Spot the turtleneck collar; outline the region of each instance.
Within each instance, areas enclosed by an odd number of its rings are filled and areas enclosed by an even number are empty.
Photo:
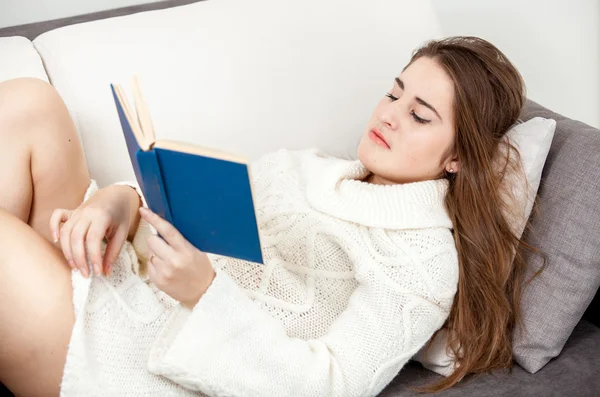
[[[314,153],[309,156],[303,164],[303,173],[306,181],[308,202],[316,209],[342,219],[366,226],[393,229],[409,229],[435,227],[452,228],[452,223],[445,208],[444,202],[449,184],[447,180],[441,179],[394,185],[378,185],[361,181],[369,174],[369,170],[358,160],[345,160]]]

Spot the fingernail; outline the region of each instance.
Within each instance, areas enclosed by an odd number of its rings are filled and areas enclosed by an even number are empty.
[[[58,242],[58,236],[55,232],[53,235],[53,242],[56,243]]]
[[[72,259],[68,259],[68,263],[71,268],[76,268],[74,261]]]
[[[75,268],[76,269],[81,272],[82,275],[86,278],[88,277],[89,269],[87,267],[83,267],[79,269],[76,265]]]
[[[100,275],[101,274],[101,270],[98,264],[95,263],[91,266],[93,266],[94,272],[96,275]]]

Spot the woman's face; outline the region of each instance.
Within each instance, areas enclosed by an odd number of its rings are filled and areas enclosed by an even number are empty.
[[[369,178],[369,182],[381,184],[408,183],[441,178],[444,170],[448,171],[452,168],[456,172],[459,168],[459,163],[451,154],[455,133],[453,108],[454,92],[453,82],[440,65],[431,58],[421,57],[404,70],[400,76],[395,79],[392,89],[388,95],[383,97],[375,109],[361,140],[357,150],[358,159],[374,174]]]

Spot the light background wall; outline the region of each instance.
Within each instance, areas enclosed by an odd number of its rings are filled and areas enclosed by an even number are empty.
[[[526,83],[529,97],[547,107],[566,116],[581,120],[600,129],[600,0],[595,0],[432,0],[440,21],[444,35],[476,35],[488,40],[500,48],[519,69]]]
[[[600,128],[600,0],[595,0],[432,0],[445,35],[477,35],[494,43],[512,60],[521,72],[527,85],[529,97],[558,112]],[[0,28],[60,18],[143,3],[159,2],[156,0],[0,0]]]
[[[0,28],[56,19],[85,14],[100,11],[130,6],[145,3],[159,2],[161,0],[0,0]]]

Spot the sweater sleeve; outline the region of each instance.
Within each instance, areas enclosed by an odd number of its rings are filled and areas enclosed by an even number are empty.
[[[449,351],[447,344],[447,330],[444,329],[439,332],[432,341],[431,347],[427,351],[427,344],[420,349],[412,358],[412,360],[417,361],[424,367],[440,375],[447,377],[451,375],[458,366],[451,351]]]
[[[341,397],[377,395],[397,374],[405,364],[443,324],[451,308],[445,297],[443,304],[431,299],[429,292],[417,293],[414,288],[403,286],[379,267],[366,265],[355,276],[358,284],[345,309],[332,324],[325,335],[317,339],[305,340],[288,336],[282,323],[274,318],[255,301],[251,300],[223,270],[216,269],[217,274],[212,284],[192,311],[179,306],[173,313],[152,348],[149,359],[149,371],[162,375],[192,390],[198,390],[213,396],[337,396]],[[436,288],[436,280],[427,280],[428,288]],[[450,291],[450,303],[454,293]]]

